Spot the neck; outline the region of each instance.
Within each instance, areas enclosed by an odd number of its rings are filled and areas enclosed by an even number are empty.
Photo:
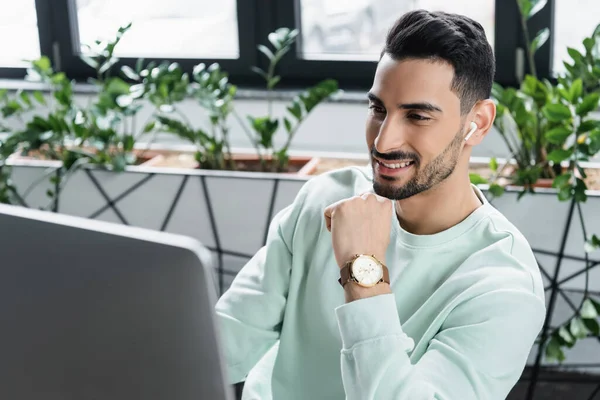
[[[448,229],[464,220],[476,209],[482,205],[481,201],[473,190],[469,179],[468,162],[463,165],[457,165],[452,175],[431,189],[406,199],[396,201],[396,211],[401,227],[411,233],[418,235],[431,235]]]

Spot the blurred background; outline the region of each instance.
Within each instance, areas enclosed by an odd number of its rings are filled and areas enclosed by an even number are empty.
[[[291,203],[304,183],[312,177],[340,167],[368,164],[364,133],[367,99],[386,34],[396,19],[411,10],[420,8],[464,14],[481,23],[497,58],[493,97],[499,113],[491,133],[472,151],[471,180],[522,231],[535,252],[545,285],[548,312],[545,325],[531,352],[522,378],[509,396],[509,400],[600,399],[600,98],[600,0],[0,0],[0,202],[191,236],[206,245],[215,257],[215,284],[222,294],[242,267],[265,242],[268,226],[274,214]]]

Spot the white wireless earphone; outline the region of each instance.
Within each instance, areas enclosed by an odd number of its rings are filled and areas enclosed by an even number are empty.
[[[466,135],[464,140],[467,141],[478,128],[477,124],[476,123],[472,121],[470,125],[471,129],[467,135]]]

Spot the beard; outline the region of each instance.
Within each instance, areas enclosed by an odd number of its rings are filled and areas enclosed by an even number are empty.
[[[374,192],[383,197],[393,200],[402,200],[426,191],[432,188],[447,179],[453,172],[458,162],[462,147],[463,137],[460,130],[455,136],[451,143],[444,150],[444,151],[421,169],[420,157],[416,153],[396,152],[384,154],[378,153],[374,147],[371,148],[371,152],[372,168],[374,169],[373,157],[377,156],[378,158],[391,161],[398,160],[413,160],[416,171],[414,176],[407,182],[400,186],[396,185],[397,179],[390,177],[378,177],[384,180],[381,182],[374,180],[373,185]]]

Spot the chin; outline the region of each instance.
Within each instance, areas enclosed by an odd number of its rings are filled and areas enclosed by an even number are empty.
[[[403,200],[419,194],[429,189],[427,186],[417,184],[412,180],[404,184],[395,184],[389,181],[382,181],[374,180],[373,185],[373,189],[376,194],[391,200]]]

